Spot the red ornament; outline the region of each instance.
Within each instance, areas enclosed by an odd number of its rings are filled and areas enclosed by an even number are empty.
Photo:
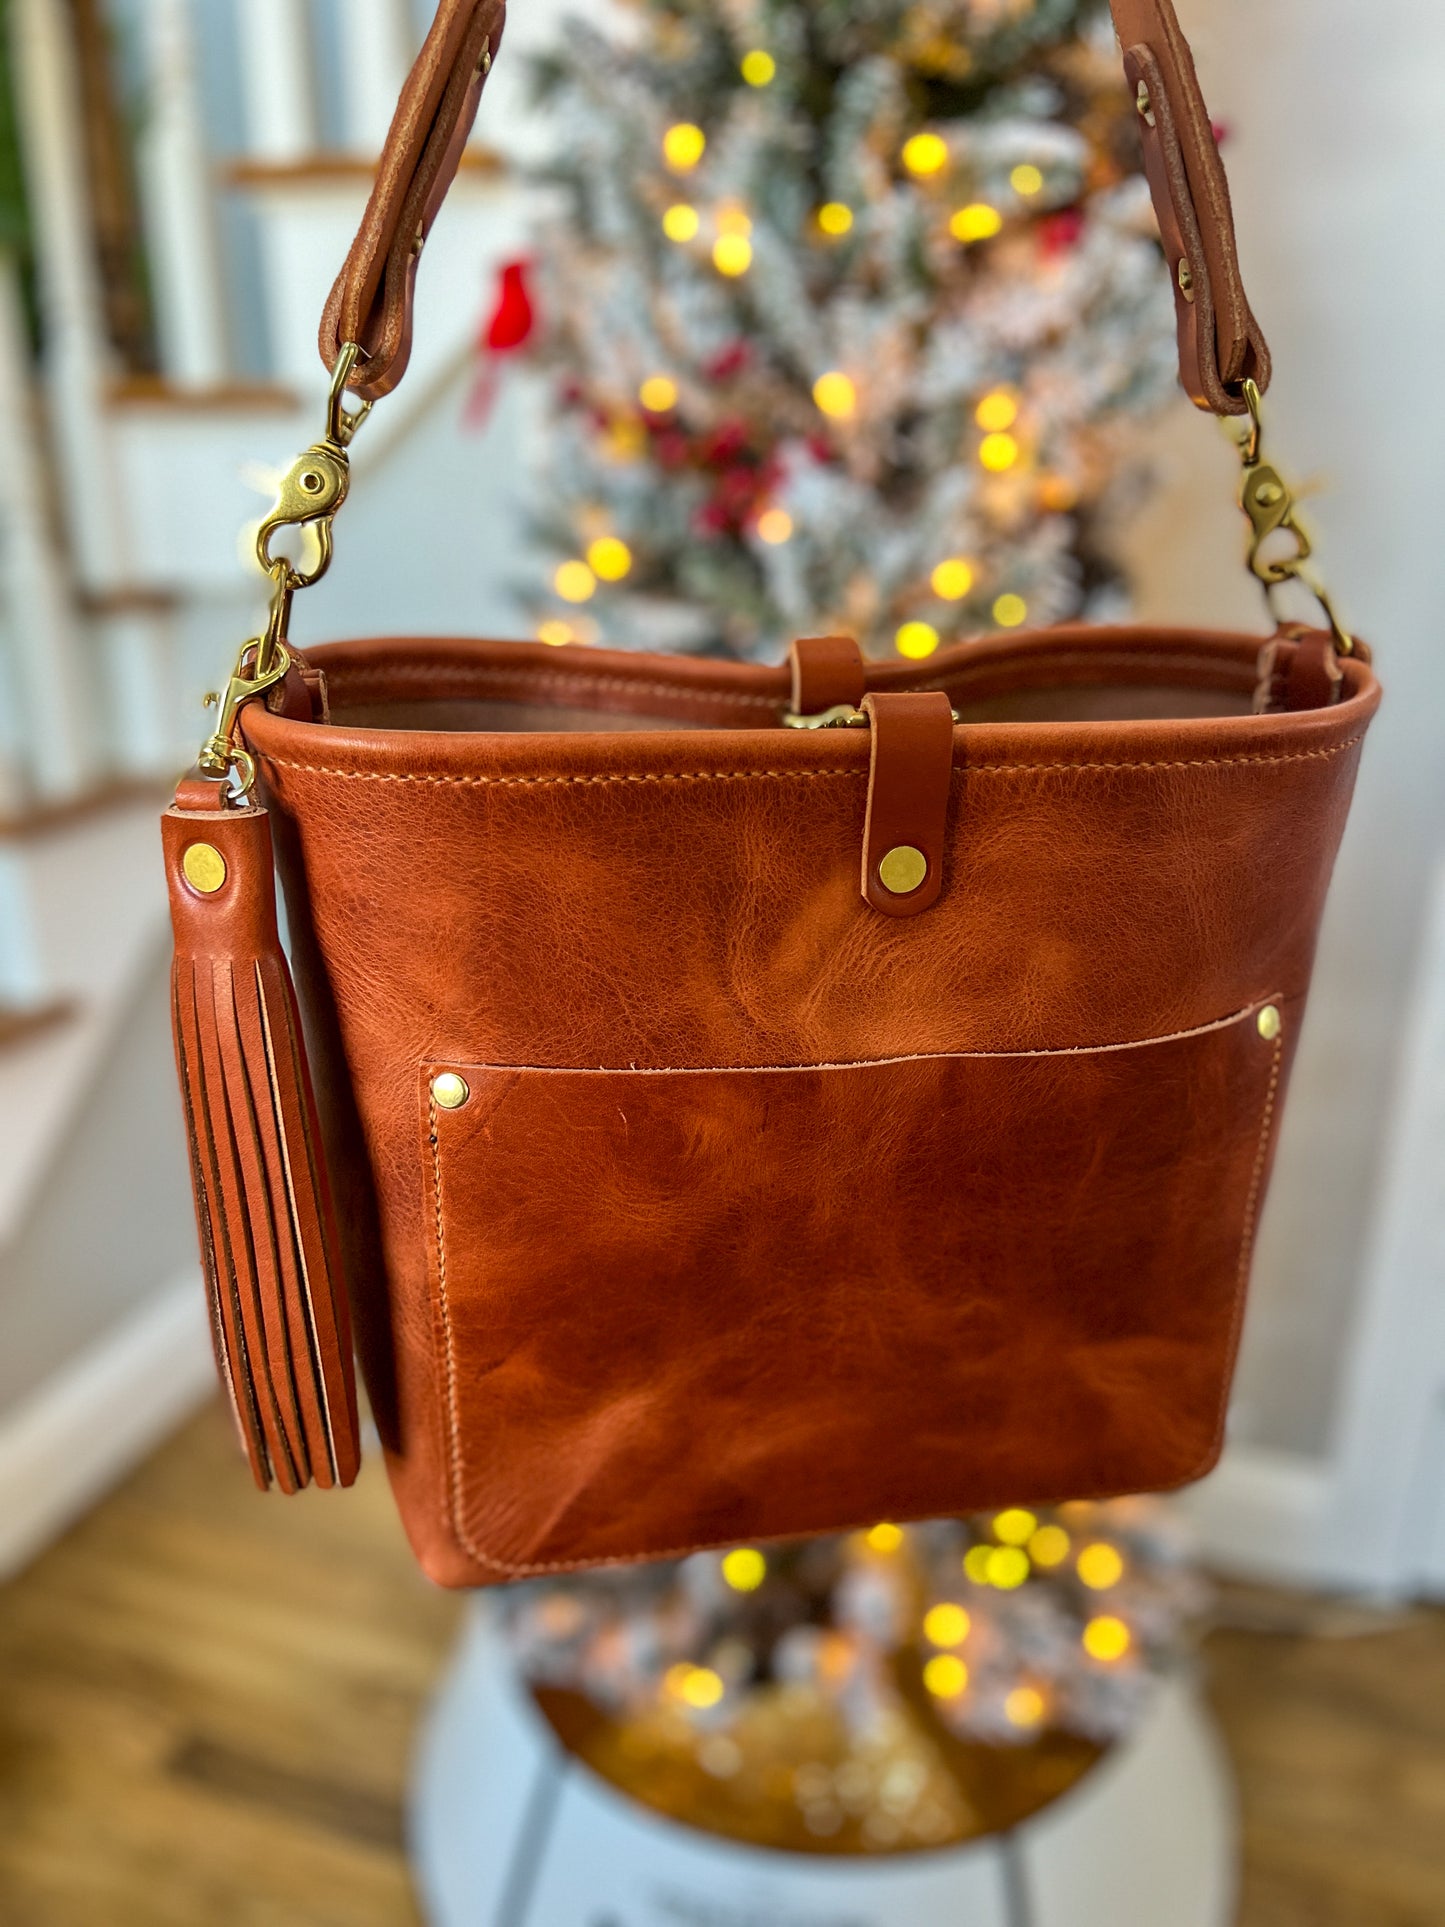
[[[729,380],[741,373],[749,364],[752,358],[751,345],[745,341],[738,341],[721,351],[706,365],[705,372],[709,379],[716,381]]]
[[[1071,250],[1079,242],[1085,223],[1085,217],[1081,208],[1071,207],[1059,210],[1041,219],[1037,229],[1040,248],[1046,258],[1054,258]]]
[[[535,312],[527,283],[531,262],[523,258],[504,263],[498,271],[497,290],[492,311],[478,338],[478,372],[464,411],[464,420],[469,429],[480,430],[489,417],[499,388],[502,361],[524,345],[534,330]]]

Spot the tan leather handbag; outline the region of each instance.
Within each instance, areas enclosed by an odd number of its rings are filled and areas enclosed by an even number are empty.
[[[270,628],[243,652],[215,733],[164,819],[176,938],[175,1031],[219,1363],[259,1482],[347,1484],[359,1460],[347,1301],[405,1527],[431,1575],[457,1585],[1009,1503],[1174,1486],[1206,1472],[1217,1454],[1250,1261],[1327,885],[1377,689],[1366,652],[1336,622],[1260,637],[1189,630],[1069,627],[968,643],[921,663],[866,664],[847,638],[800,641],[782,668],[538,645],[411,637],[292,648],[286,614],[304,575],[270,547],[282,524],[310,523],[327,560],[353,432],[406,366],[417,250],[453,172],[502,28],[501,0],[445,0],[403,97],[361,231],[327,308],[321,344],[334,378],[327,435],[297,460],[259,542],[275,588]],[[1243,484],[1258,574],[1272,586],[1304,571],[1291,494],[1259,446],[1267,351],[1242,293],[1219,155],[1169,0],[1113,0],[1177,299],[1183,381],[1202,407],[1250,418]],[[272,838],[286,892],[306,1044],[276,932]]]

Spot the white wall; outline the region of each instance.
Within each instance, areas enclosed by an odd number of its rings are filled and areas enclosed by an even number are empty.
[[[1445,259],[1432,216],[1445,193],[1445,11],[1399,0],[1177,0],[1213,112],[1231,129],[1226,148],[1248,288],[1276,358],[1268,415],[1276,452],[1293,475],[1320,483],[1309,509],[1326,575],[1348,620],[1375,644],[1387,700],[1366,748],[1355,811],[1341,855],[1259,1255],[1235,1410],[1236,1434],[1271,1447],[1318,1453],[1329,1444],[1353,1331],[1389,1104],[1411,1041],[1402,1032],[1431,870],[1445,849],[1445,652],[1439,612],[1445,601],[1445,551],[1436,522],[1445,503],[1445,402],[1438,379]],[[1254,625],[1259,607],[1238,566],[1241,522],[1229,504],[1236,462],[1210,423],[1184,409],[1165,434],[1168,492],[1136,533],[1145,615]]]

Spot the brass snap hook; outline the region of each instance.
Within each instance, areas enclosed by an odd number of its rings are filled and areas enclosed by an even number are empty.
[[[281,558],[272,555],[271,538],[282,528],[293,527],[311,530],[317,540],[318,554],[315,562],[308,570],[289,563],[292,589],[308,586],[325,574],[333,553],[332,524],[350,489],[349,461],[343,449],[323,440],[303,451],[293,462],[280,483],[274,505],[258,527],[256,551],[261,569],[270,576]]]

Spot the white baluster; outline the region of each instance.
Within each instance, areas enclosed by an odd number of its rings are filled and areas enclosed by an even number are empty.
[[[0,464],[0,589],[5,607],[9,682],[20,712],[18,785],[44,799],[76,793],[94,773],[94,745],[87,725],[96,716],[96,692],[88,687],[61,562],[46,524],[44,508],[49,492],[31,415],[29,361],[16,274],[9,257],[0,257],[0,445],[6,453]]]
[[[148,96],[139,143],[143,207],[155,290],[155,306],[164,372],[178,383],[202,385],[220,382],[226,371],[225,323],[211,157],[206,142],[189,0],[149,0],[143,11]]]
[[[347,139],[353,148],[370,158],[380,153],[403,83],[419,46],[406,0],[341,0],[344,19],[341,37]]]
[[[84,583],[98,588],[123,576],[127,547],[123,499],[111,466],[101,419],[113,362],[104,327],[91,210],[83,173],[83,133],[71,37],[73,16],[60,0],[13,0],[9,10],[21,139],[37,243],[45,348],[44,371],[52,399],[52,414],[73,556]]]
[[[250,155],[258,160],[283,163],[297,161],[312,155],[318,146],[313,44],[309,0],[239,0],[234,11],[242,64]]]

